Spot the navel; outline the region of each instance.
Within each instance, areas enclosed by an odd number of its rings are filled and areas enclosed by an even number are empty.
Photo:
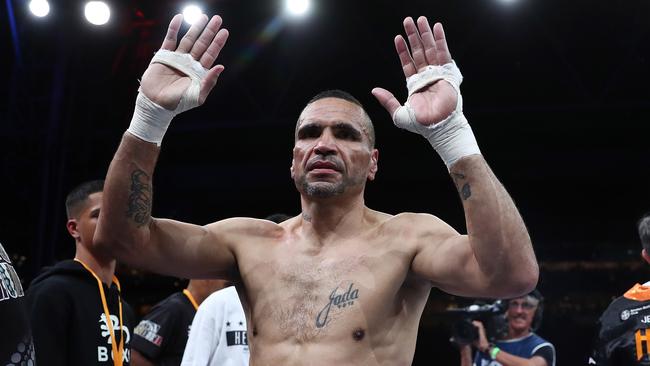
[[[358,328],[354,330],[352,334],[353,339],[358,342],[362,340],[363,339],[365,335],[365,331],[363,329],[359,328]]]

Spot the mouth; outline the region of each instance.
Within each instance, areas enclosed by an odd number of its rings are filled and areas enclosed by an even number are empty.
[[[328,174],[335,173],[340,171],[338,164],[330,161],[322,160],[318,160],[308,164],[307,171],[312,172],[316,174]]]

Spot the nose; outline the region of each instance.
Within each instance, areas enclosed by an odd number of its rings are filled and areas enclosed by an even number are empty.
[[[329,130],[325,130],[318,139],[314,148],[314,152],[319,155],[323,155],[323,156],[335,154],[336,152],[336,146],[334,137]]]

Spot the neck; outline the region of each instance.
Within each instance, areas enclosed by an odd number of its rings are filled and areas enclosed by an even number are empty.
[[[520,330],[509,328],[508,334],[508,338],[506,339],[515,339],[524,337],[530,334],[532,332],[528,329],[524,329]]]
[[[75,258],[80,260],[88,266],[99,278],[102,282],[110,286],[115,272],[116,262],[114,259],[107,259],[91,254],[86,248],[80,244],[77,244],[77,248]]]
[[[199,306],[207,297],[212,292],[209,292],[206,288],[206,286],[200,286],[194,281],[196,280],[190,280],[188,285],[186,289],[190,292],[192,296]]]
[[[322,240],[326,240],[334,235],[338,237],[345,237],[349,235],[355,235],[359,234],[359,227],[363,224],[367,209],[364,204],[363,195],[356,195],[353,200],[348,197],[335,197],[327,199],[321,199],[315,200],[301,196],[302,216],[301,229],[304,234],[313,235]]]

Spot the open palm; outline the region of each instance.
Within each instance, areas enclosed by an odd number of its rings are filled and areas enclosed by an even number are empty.
[[[437,23],[431,28],[426,17],[418,17],[417,24],[409,17],[404,20],[404,26],[408,39],[410,50],[405,39],[399,34],[394,41],[404,74],[407,78],[423,70],[430,65],[442,65],[453,62],[447,45],[442,25]],[[458,97],[456,90],[446,81],[440,80],[411,95],[407,100],[413,109],[418,123],[427,126],[441,122],[451,114],[456,108]],[[372,93],[391,115],[402,105],[390,91],[380,88],[374,88]]]
[[[191,55],[193,59],[199,62],[201,66],[207,70],[207,74],[201,81],[199,99],[199,104],[203,103],[212,89],[215,85],[220,74],[224,69],[223,65],[212,66],[228,38],[228,32],[225,28],[221,28],[222,21],[221,17],[215,15],[208,21],[206,14],[193,24],[177,46],[177,37],[182,21],[182,15],[176,15],[171,21],[161,49]],[[190,77],[171,67],[158,63],[151,63],[143,75],[141,82],[141,90],[149,99],[167,109],[171,110],[175,109],[191,82]]]

